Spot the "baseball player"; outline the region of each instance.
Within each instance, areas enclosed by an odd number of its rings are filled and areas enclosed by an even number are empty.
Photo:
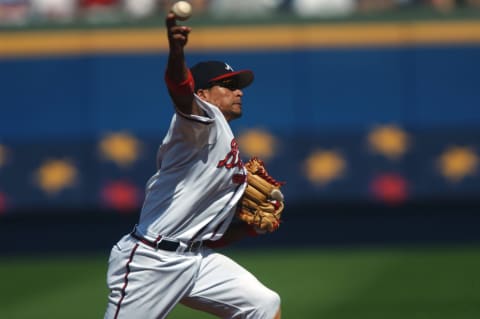
[[[280,299],[278,294],[266,287],[249,272],[232,260],[208,247],[238,239],[254,231],[249,225],[232,223],[238,203],[247,188],[246,171],[240,157],[237,143],[228,122],[242,116],[242,89],[251,84],[254,77],[250,70],[235,71],[226,63],[215,61],[202,62],[189,69],[185,64],[184,51],[191,27],[176,25],[175,17],[171,12],[166,18],[169,52],[165,81],[175,108],[169,130],[158,150],[157,159],[158,170],[147,182],[145,199],[138,222],[133,231],[122,238],[112,248],[107,276],[107,283],[110,290],[105,318],[165,318],[177,303],[224,318],[240,318],[273,319],[280,318]]]

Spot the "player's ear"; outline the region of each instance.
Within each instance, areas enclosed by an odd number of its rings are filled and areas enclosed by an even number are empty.
[[[208,90],[206,89],[198,89],[196,93],[199,97],[203,99],[207,99],[208,97]]]

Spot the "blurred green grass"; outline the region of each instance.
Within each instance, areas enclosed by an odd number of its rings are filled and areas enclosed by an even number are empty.
[[[278,292],[282,296],[283,318],[324,318],[347,319],[405,318],[466,319],[480,318],[480,247],[461,247],[425,248],[322,249],[318,248],[287,250],[229,250],[223,251],[248,269],[267,285]],[[12,319],[63,318],[103,318],[107,294],[105,275],[108,256],[93,255],[89,256],[52,256],[36,257],[20,256],[0,258],[0,273],[2,277],[0,293],[0,318]],[[180,305],[167,317],[180,319],[193,318],[206,319],[212,316],[191,310]]]

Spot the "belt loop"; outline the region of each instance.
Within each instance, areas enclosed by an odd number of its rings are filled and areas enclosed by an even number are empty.
[[[160,235],[155,239],[154,244],[156,247],[156,249],[160,249],[159,248],[160,243],[163,241],[163,236]]]
[[[188,251],[188,245],[184,242],[179,242],[179,245],[177,249],[177,253],[182,253],[186,251]]]

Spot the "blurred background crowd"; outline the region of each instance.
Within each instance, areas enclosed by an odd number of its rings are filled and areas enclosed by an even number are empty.
[[[218,18],[242,18],[261,17],[285,14],[308,18],[329,18],[342,17],[365,13],[394,11],[422,7],[445,13],[451,12],[458,8],[465,8],[480,9],[480,0],[244,0],[240,1],[232,0],[191,0],[196,16],[206,16]],[[140,20],[164,15],[172,5],[173,0],[0,0],[0,25],[20,25],[49,22],[62,23],[81,22],[98,22]]]

